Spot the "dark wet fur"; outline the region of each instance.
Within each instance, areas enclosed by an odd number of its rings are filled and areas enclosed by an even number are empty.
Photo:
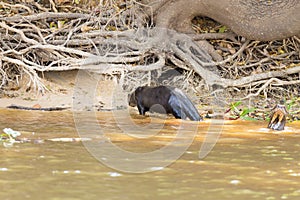
[[[181,119],[185,119],[189,118],[190,120],[197,121],[202,121],[202,118],[193,104],[187,96],[180,90],[176,88],[169,87],[163,86],[154,87],[142,86],[144,87],[139,87],[130,95],[129,100],[129,106],[137,106],[140,114],[143,115],[148,111],[160,113],[166,113],[173,114],[177,118]]]

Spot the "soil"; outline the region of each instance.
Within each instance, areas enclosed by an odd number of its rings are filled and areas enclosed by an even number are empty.
[[[0,108],[5,108],[12,105],[21,106],[31,108],[49,108],[60,107],[70,109],[74,109],[74,103],[79,103],[88,99],[87,94],[96,96],[92,97],[92,102],[90,106],[81,107],[75,106],[75,108],[80,108],[84,110],[89,110],[93,108],[106,110],[115,109],[112,98],[116,89],[116,85],[113,80],[106,80],[102,77],[92,79],[96,82],[91,82],[91,74],[80,75],[80,83],[87,83],[86,86],[78,85],[78,70],[73,71],[49,72],[41,74],[43,78],[43,82],[47,89],[44,93],[37,91],[34,88],[28,87],[28,77],[22,77],[18,86],[11,86],[0,93]],[[89,88],[95,89],[95,92],[88,92]],[[123,101],[117,105],[125,104]],[[95,86],[91,87],[87,86],[90,84]]]

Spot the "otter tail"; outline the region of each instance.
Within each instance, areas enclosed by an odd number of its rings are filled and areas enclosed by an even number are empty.
[[[175,89],[171,89],[171,95],[169,99],[169,103],[173,110],[173,113],[176,118],[179,118],[184,119],[188,118],[193,121],[201,121],[203,120],[201,116],[199,114],[193,103],[190,100],[182,91],[176,88]]]

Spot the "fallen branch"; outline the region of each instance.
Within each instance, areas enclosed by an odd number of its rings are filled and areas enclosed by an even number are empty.
[[[70,108],[68,107],[53,107],[41,108],[29,107],[14,105],[10,105],[12,106],[7,106],[7,108],[14,109],[25,110],[29,110],[44,111],[60,111],[65,110]]]

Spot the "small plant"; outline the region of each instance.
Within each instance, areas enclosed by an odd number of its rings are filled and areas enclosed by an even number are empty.
[[[285,103],[286,108],[289,114],[289,119],[290,121],[295,120],[299,119],[298,118],[297,114],[298,116],[300,112],[300,111],[299,107],[297,107],[300,102],[300,97],[295,97],[293,98]]]
[[[256,120],[256,119],[248,115],[251,113],[255,111],[257,109],[253,108],[245,107],[241,109],[239,107],[242,103],[241,101],[237,101],[230,104],[229,109],[224,113],[228,113],[231,112],[229,119],[233,120],[240,119],[238,118],[245,120]]]

